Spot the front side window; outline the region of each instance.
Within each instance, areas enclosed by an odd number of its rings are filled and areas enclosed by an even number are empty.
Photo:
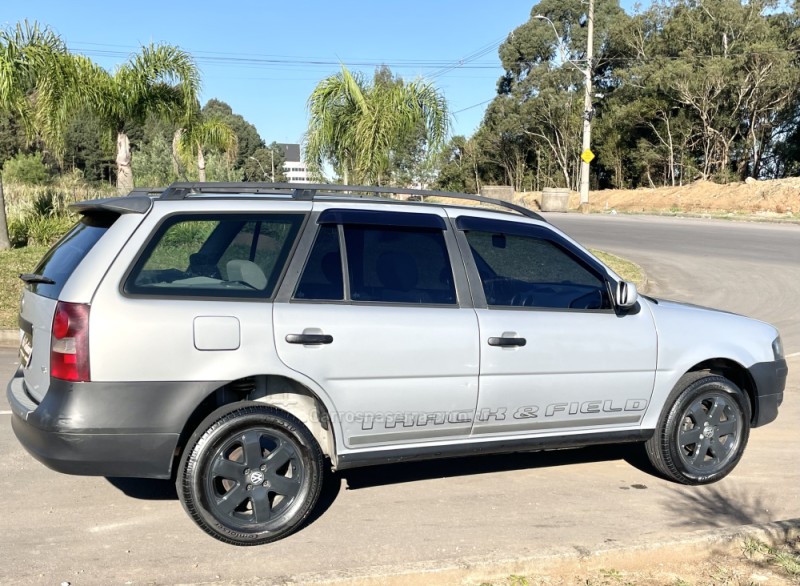
[[[480,276],[488,306],[524,307],[585,310],[610,308],[610,301],[604,280],[589,269],[564,249],[552,241],[540,238],[483,231],[465,231]]]
[[[279,279],[298,233],[303,218],[301,214],[221,215],[174,216],[162,224],[134,266],[126,282],[125,289],[126,293],[139,294],[224,297],[271,297]]]

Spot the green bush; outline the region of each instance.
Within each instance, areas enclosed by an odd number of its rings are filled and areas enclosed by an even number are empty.
[[[156,136],[150,143],[132,153],[132,167],[136,186],[143,187],[151,187],[166,186],[177,179],[172,166],[172,146],[163,136]]]
[[[70,229],[76,220],[75,216],[66,214],[45,216],[30,214],[25,216],[10,218],[8,225],[10,239],[13,247],[36,246],[43,246],[48,247],[54,243]]]
[[[28,155],[20,153],[5,163],[3,167],[3,179],[7,181],[16,182],[28,185],[40,185],[48,183],[51,177],[49,170],[42,158],[42,154],[37,152],[33,154]]]
[[[32,204],[32,212],[36,215],[46,217],[61,215],[66,214],[66,206],[65,197],[62,191],[54,188],[47,188],[33,196]]]

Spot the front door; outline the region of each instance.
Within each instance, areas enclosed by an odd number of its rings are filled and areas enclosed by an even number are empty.
[[[473,436],[497,434],[533,434],[617,431],[638,426],[649,402],[654,383],[657,343],[654,322],[648,309],[640,307],[623,314],[614,311],[609,291],[608,278],[593,258],[547,227],[514,223],[460,219],[461,242],[480,284],[475,294],[485,298],[475,303],[486,307],[477,309],[481,350],[480,391]]]

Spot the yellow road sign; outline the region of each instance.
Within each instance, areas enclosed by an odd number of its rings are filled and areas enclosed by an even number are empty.
[[[589,149],[587,149],[582,152],[580,156],[583,161],[588,164],[592,161],[595,157],[594,153]]]

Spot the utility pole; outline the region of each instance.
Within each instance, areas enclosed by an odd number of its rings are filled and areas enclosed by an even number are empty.
[[[274,184],[275,180],[275,174],[274,155],[274,151],[272,147],[270,148],[271,160],[271,180]]]
[[[594,19],[594,0],[588,0],[588,10],[586,64],[584,71],[585,81],[582,148],[581,159],[580,200],[580,208],[583,213],[589,213],[589,181],[590,161],[594,158],[590,148],[591,138],[591,120],[593,116],[593,112],[591,95],[592,89],[593,51]]]
[[[591,138],[591,121],[593,116],[592,99],[593,46],[594,26],[594,0],[588,0],[586,65],[582,68],[574,61],[567,59],[563,43],[557,29],[551,19],[542,15],[534,15],[533,18],[548,22],[552,28],[558,44],[562,62],[567,63],[581,72],[584,77],[584,97],[582,151],[580,156],[581,160],[581,171],[579,191],[580,195],[580,208],[583,213],[589,213],[589,164],[594,157],[590,148]]]

